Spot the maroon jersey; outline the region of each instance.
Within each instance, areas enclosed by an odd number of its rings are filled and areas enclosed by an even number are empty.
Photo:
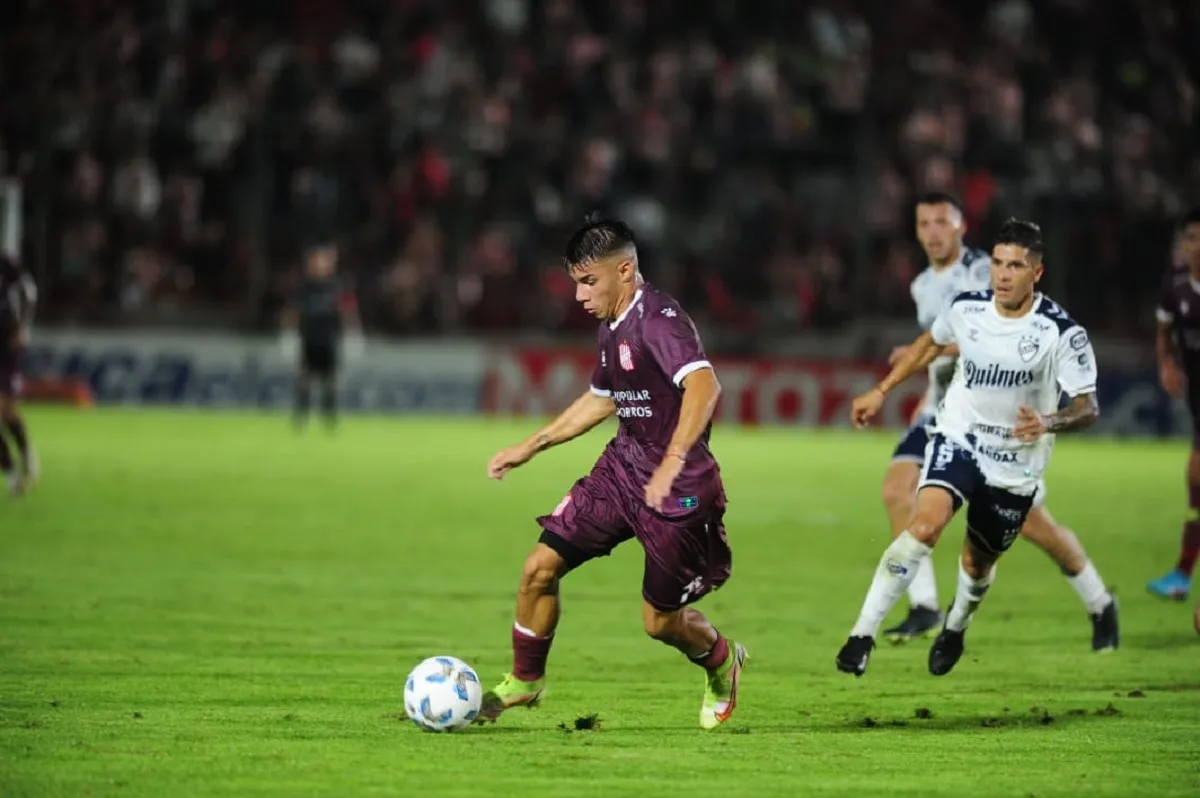
[[[1192,280],[1186,269],[1174,269],[1165,278],[1159,303],[1156,312],[1157,319],[1161,323],[1170,325],[1179,363],[1187,378],[1189,403],[1194,408],[1200,407],[1200,338],[1200,282]]]
[[[606,451],[616,457],[618,475],[625,487],[639,497],[653,472],[662,461],[679,420],[683,392],[680,384],[691,372],[711,367],[692,320],[674,299],[646,284],[640,289],[628,309],[617,320],[602,324],[598,334],[598,361],[591,380],[591,391],[614,399],[620,430]],[[708,447],[711,423],[688,453],[665,506],[665,515],[681,515],[698,507],[709,507],[722,492],[718,463]]]

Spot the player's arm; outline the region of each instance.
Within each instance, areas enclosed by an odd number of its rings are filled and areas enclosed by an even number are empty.
[[[578,398],[547,425],[519,444],[505,448],[492,457],[488,465],[488,476],[493,479],[501,479],[509,470],[521,466],[542,451],[571,440],[590,430],[612,415],[615,410],[615,403],[608,391],[593,387]]]
[[[18,325],[17,334],[19,343],[23,344],[27,342],[30,334],[36,309],[38,297],[37,285],[29,271],[22,271],[21,276],[17,283],[17,290],[19,294],[19,309],[17,321]]]
[[[932,361],[946,352],[949,344],[937,344],[931,332],[925,332],[914,341],[888,374],[878,384],[875,389],[885,396],[916,374],[924,372]]]
[[[1156,337],[1155,342],[1156,356],[1161,386],[1172,396],[1177,397],[1182,394],[1185,383],[1185,377],[1176,357],[1173,336],[1176,313],[1176,302],[1173,287],[1173,275],[1168,274],[1164,280],[1161,295],[1156,311]]]
[[[589,431],[612,415],[615,410],[615,404],[608,392],[590,389],[579,397],[555,419],[524,442],[523,445],[530,448],[531,453],[537,453],[569,441]]]
[[[1054,413],[1039,414],[1025,405],[1019,408],[1014,434],[1020,440],[1026,443],[1036,441],[1041,435],[1079,431],[1092,426],[1098,419],[1100,412],[1096,394],[1097,374],[1094,351],[1083,328],[1076,326],[1066,331],[1059,341],[1055,355],[1058,374],[1058,387],[1070,397],[1067,406]]]
[[[683,378],[681,385],[683,392],[679,419],[665,454],[666,459],[676,461],[681,466],[688,452],[703,433],[711,421],[721,392],[721,387],[712,367],[705,367],[692,372]]]

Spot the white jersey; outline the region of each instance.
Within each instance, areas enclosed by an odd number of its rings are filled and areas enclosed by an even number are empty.
[[[990,287],[990,257],[982,251],[964,247],[958,260],[946,267],[937,269],[930,265],[912,280],[910,292],[916,306],[918,324],[923,331],[928,331],[934,322],[955,296],[964,292],[986,290]],[[927,416],[934,414],[944,395],[954,371],[955,357],[942,355],[928,366],[929,385],[926,393],[923,413]]]
[[[1020,405],[1047,415],[1059,408],[1060,391],[1072,397],[1095,392],[1097,377],[1095,357],[1085,329],[1074,322],[1058,304],[1036,293],[1031,311],[1019,318],[1007,318],[997,313],[992,290],[959,294],[933,324],[929,333],[937,345],[957,344],[960,351],[958,363],[936,419],[936,431],[973,452],[988,485],[1027,495],[1034,491],[1048,463],[1055,438],[1049,433],[1033,444],[1022,443],[1012,436]]]

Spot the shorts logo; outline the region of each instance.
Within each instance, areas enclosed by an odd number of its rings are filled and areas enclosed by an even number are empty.
[[[572,500],[571,494],[567,494],[554,509],[551,516],[557,517],[561,516],[565,511],[565,510]]]
[[[702,594],[705,590],[705,588],[702,577],[696,577],[689,582],[684,588],[683,592],[680,599],[680,604],[687,604],[691,598]]]
[[[632,371],[634,368],[631,349],[627,342],[622,341],[618,347],[619,361],[622,369],[626,371]]]
[[[1036,356],[1039,350],[1040,345],[1037,339],[1033,337],[1024,337],[1019,341],[1018,348],[1018,352],[1022,360],[1027,363],[1031,362]]]

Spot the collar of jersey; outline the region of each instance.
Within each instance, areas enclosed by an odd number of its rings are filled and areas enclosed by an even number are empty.
[[[1026,319],[1037,312],[1037,309],[1044,298],[1042,292],[1034,292],[1033,301],[1027,313],[1019,317],[1010,317],[1001,315],[997,309],[995,296],[993,295],[992,301],[989,305],[992,315],[1001,322],[1008,323],[1017,323]]]
[[[610,330],[615,330],[624,320],[628,315],[640,301],[644,290],[640,287],[636,292],[632,300],[629,305],[616,319],[609,323]]]

